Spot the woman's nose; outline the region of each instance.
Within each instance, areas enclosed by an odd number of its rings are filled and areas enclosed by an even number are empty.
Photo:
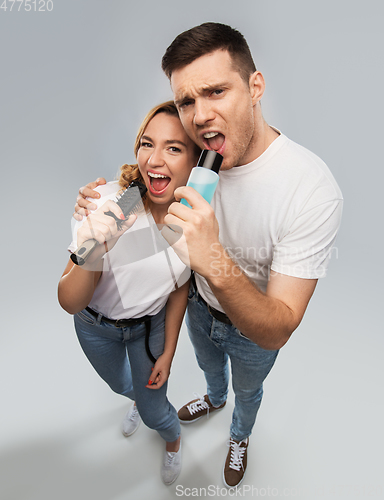
[[[159,166],[163,166],[165,163],[162,151],[158,148],[154,148],[154,149],[150,157],[149,156],[148,164],[154,167]]]

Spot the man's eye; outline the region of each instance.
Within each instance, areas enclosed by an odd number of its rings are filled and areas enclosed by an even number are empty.
[[[182,102],[179,106],[180,109],[184,109],[193,103],[191,102],[193,101],[186,101]]]
[[[212,92],[214,95],[219,95],[223,93],[225,91],[222,89],[217,89]]]

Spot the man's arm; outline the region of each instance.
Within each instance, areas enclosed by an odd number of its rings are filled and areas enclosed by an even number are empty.
[[[96,199],[100,198],[100,193],[94,190],[97,186],[101,185],[106,184],[105,178],[98,178],[94,181],[89,183],[85,186],[79,188],[79,193],[76,200],[75,209],[73,216],[76,220],[81,221],[83,216],[87,216],[90,214],[90,210],[96,210],[98,206],[85,198],[91,198]]]
[[[190,262],[190,267],[207,280],[213,292],[226,313],[236,327],[246,336],[263,348],[271,350],[282,348],[299,324],[315,288],[317,280],[306,280],[271,272],[269,283],[265,294],[255,286],[229,257],[220,243],[218,223],[212,208],[196,191],[189,187],[182,187],[175,191],[176,198],[186,198],[193,209],[175,202],[171,205],[165,218],[165,223],[175,227],[179,226],[183,232],[183,236],[172,246],[181,259]],[[162,233],[167,240],[170,232],[166,228]]]
[[[264,349],[280,349],[288,340],[301,321],[317,283],[317,279],[303,279],[284,275],[271,271],[266,293],[264,293],[252,282],[248,278],[230,258],[221,246],[222,258],[215,262],[215,276],[205,276],[212,291],[232,322],[244,335]],[[218,262],[222,263],[221,269]]]

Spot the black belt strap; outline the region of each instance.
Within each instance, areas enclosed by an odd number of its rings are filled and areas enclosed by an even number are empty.
[[[101,320],[110,324],[118,328],[130,327],[141,323],[145,323],[146,332],[145,339],[145,346],[146,352],[149,358],[154,365],[156,363],[156,359],[152,354],[149,347],[149,340],[151,328],[151,316],[147,315],[139,318],[127,319],[123,319],[113,320],[102,315],[101,316]],[[93,316],[96,318],[100,317],[98,313],[89,307],[84,308]]]
[[[156,363],[156,359],[152,354],[149,347],[149,339],[151,327],[151,319],[145,321],[146,332],[145,341],[145,347],[147,354],[149,358],[152,362],[154,364]]]

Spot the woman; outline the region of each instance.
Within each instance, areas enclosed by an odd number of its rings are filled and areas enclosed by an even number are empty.
[[[123,165],[119,181],[99,186],[98,209],[84,220],[75,224],[74,240],[69,248],[73,252],[85,239],[96,238],[100,244],[89,258],[90,264],[86,268],[77,266],[70,259],[59,282],[58,295],[61,306],[74,317],[76,331],[82,348],[95,369],[114,391],[135,401],[123,422],[123,434],[129,436],[137,429],[141,417],[147,426],[158,431],[166,443],[161,473],[164,484],[171,484],[177,477],[181,469],[180,448],[180,426],[176,411],[166,397],[167,380],[187,302],[189,271],[163,239],[157,227],[162,224],[168,208],[174,200],[174,190],[187,182],[191,169],[196,163],[200,151],[185,133],[173,102],[168,102],[151,109],[139,129],[134,149],[138,165]],[[123,218],[121,209],[111,200],[122,188],[126,188],[134,179],[144,182],[148,190],[144,202],[145,209],[129,218],[118,230],[115,219],[103,213],[111,209],[117,217]],[[157,360],[154,367],[145,349],[146,323],[150,316],[150,351]]]

